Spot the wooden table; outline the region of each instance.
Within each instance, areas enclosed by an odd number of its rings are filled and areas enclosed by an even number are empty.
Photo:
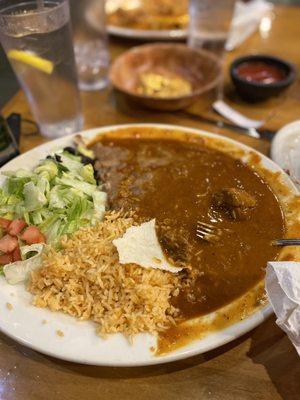
[[[275,317],[271,318],[243,337],[216,350],[182,361],[170,364],[143,368],[111,368],[84,366],[57,360],[35,352],[16,343],[4,335],[0,334],[0,400],[25,400],[50,399],[63,400],[116,399],[120,400],[133,399],[175,399],[248,400],[252,399],[269,400],[285,399],[291,400],[300,398],[300,364],[298,355],[286,336],[275,324]],[[229,136],[247,144],[265,153],[269,152],[269,143],[253,139],[203,124],[197,120],[181,116],[176,113],[163,113],[141,109],[129,105],[121,98],[116,98],[110,88],[102,92],[82,93],[82,97],[86,128],[132,122],[162,122],[201,128]],[[225,70],[233,59],[242,54],[259,52],[277,55],[290,60],[300,69],[300,50],[299,46],[300,28],[300,7],[276,7],[272,17],[264,23],[265,30],[261,29],[244,43],[240,48],[227,56]],[[232,90],[226,72],[226,100],[251,117],[267,120],[266,124],[267,128],[277,129],[287,123],[300,118],[300,86],[298,81],[284,95],[260,104],[250,105],[241,101]],[[20,112],[24,118],[32,118],[23,93],[19,92],[5,107],[3,111],[5,115],[14,112]],[[25,151],[45,141],[41,136],[23,136],[21,140],[21,150]],[[209,109],[210,99],[206,96],[193,106],[190,111],[207,115],[211,113]],[[111,40],[111,49],[113,58],[131,45],[130,41]]]

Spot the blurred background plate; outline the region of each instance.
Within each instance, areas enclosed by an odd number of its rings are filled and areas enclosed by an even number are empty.
[[[284,170],[289,174],[291,179],[300,190],[300,119],[285,126],[279,130],[272,142],[271,151],[271,158]]]
[[[107,30],[109,34],[126,38],[134,39],[138,39],[150,41],[155,40],[185,40],[187,37],[187,30],[140,30],[128,28],[119,27],[110,25],[108,25]]]
[[[128,38],[136,38],[146,40],[177,40],[186,39],[187,35],[187,27],[189,18],[188,13],[188,0],[183,0],[176,2],[169,0],[107,0],[105,6],[107,19],[108,31],[110,34]]]

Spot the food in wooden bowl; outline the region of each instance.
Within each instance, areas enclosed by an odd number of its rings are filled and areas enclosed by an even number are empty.
[[[184,45],[176,44],[153,44],[135,47],[124,53],[115,60],[110,70],[110,79],[115,88],[146,107],[162,110],[175,110],[185,108],[194,102],[204,93],[216,87],[221,78],[221,65],[218,58],[206,51],[192,49]]]

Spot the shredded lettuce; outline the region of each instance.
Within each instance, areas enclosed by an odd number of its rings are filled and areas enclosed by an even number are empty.
[[[88,196],[91,196],[95,191],[95,185],[82,181],[81,182],[78,178],[71,174],[65,173],[62,174],[64,175],[60,178],[56,178],[56,182],[59,184],[72,188],[77,189]]]
[[[81,170],[80,174],[83,179],[87,182],[93,184],[93,185],[96,184],[96,181],[94,177],[94,170],[92,165],[91,164],[87,164],[86,166],[85,164]]]
[[[3,267],[3,272],[8,283],[13,285],[27,280],[31,272],[39,267],[40,267],[42,261],[41,256],[42,251],[45,245],[38,243],[40,244],[35,244],[28,246],[24,246],[20,248],[22,257],[22,261],[18,261],[8,264]],[[32,256],[29,258],[25,258],[28,254]],[[33,252],[36,255],[32,255]]]
[[[55,178],[58,174],[59,170],[56,163],[52,160],[51,160],[45,159],[42,164],[38,166],[35,170],[35,173],[44,178],[48,181],[50,181]]]
[[[36,184],[36,186],[32,181],[27,183],[26,183],[23,188],[24,202],[24,207],[28,212],[40,209],[41,208],[45,205],[47,204],[47,198],[46,198],[44,190]]]
[[[6,177],[5,183],[0,191],[0,216],[11,219],[22,218],[29,224],[37,226],[46,236],[48,243],[56,242],[61,235],[71,233],[83,226],[94,223],[103,218],[106,202],[106,195],[97,184],[94,175],[94,170],[91,164],[83,165],[80,157],[64,151],[58,155],[44,160],[32,171],[21,169],[14,172],[2,172]]]
[[[93,223],[98,219],[102,220],[105,212],[105,206],[107,199],[107,194],[104,192],[97,191],[92,194],[94,207],[95,211],[95,220],[94,219]]]
[[[70,172],[76,175],[76,174],[80,174],[81,168],[82,170],[83,165],[80,161],[80,157],[69,154],[70,153],[63,152],[60,156],[61,162],[64,167]]]
[[[78,145],[78,149],[79,153],[80,153],[87,157],[91,159],[94,159],[94,152],[83,145]]]

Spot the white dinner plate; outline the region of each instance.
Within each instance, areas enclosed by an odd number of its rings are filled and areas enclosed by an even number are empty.
[[[150,347],[156,345],[156,338],[148,334],[138,334],[131,345],[121,334],[110,335],[105,341],[95,334],[95,323],[87,321],[80,322],[69,316],[56,312],[52,312],[46,309],[38,308],[31,305],[31,296],[22,284],[12,286],[7,283],[4,278],[0,276],[0,308],[1,312],[0,325],[0,330],[17,341],[33,349],[54,357],[70,361],[94,365],[113,366],[137,366],[164,363],[181,359],[211,350],[235,339],[257,326],[272,313],[269,304],[242,321],[234,324],[227,328],[209,335],[175,351],[162,356],[156,356],[150,351]],[[4,166],[1,170],[15,170],[21,167],[32,168],[48,154],[71,144],[73,135],[49,142],[19,156]],[[169,125],[153,124],[134,124],[134,126],[147,126],[174,129],[210,137],[220,137],[218,135],[198,130]],[[91,138],[98,134],[103,134],[109,131],[132,126],[131,124],[92,129],[81,133],[84,137]],[[264,166],[273,171],[281,171],[287,184],[294,191],[294,186],[278,166],[266,157],[261,155]],[[254,150],[233,140],[222,137],[222,140],[231,142],[245,150]],[[64,337],[59,336],[56,331],[63,331]],[[12,309],[7,308],[7,303],[12,304]]]
[[[148,30],[129,28],[113,25],[108,24],[107,29],[109,34],[116,36],[132,39],[137,39],[149,41],[158,40],[182,40],[186,39],[187,35],[187,29],[154,30]],[[119,8],[125,9],[124,8],[126,2],[122,0],[107,0],[106,5],[106,10],[107,16],[115,11]],[[94,27],[98,26],[96,21],[92,22]],[[131,7],[135,8],[137,5],[131,4]],[[135,3],[134,1],[131,3]]]
[[[165,40],[169,41],[184,40],[187,38],[187,30],[173,29],[175,30],[148,30],[134,29],[121,27],[110,25],[108,25],[107,28],[108,33],[112,35],[132,39],[137,39],[149,41],[161,40]]]

